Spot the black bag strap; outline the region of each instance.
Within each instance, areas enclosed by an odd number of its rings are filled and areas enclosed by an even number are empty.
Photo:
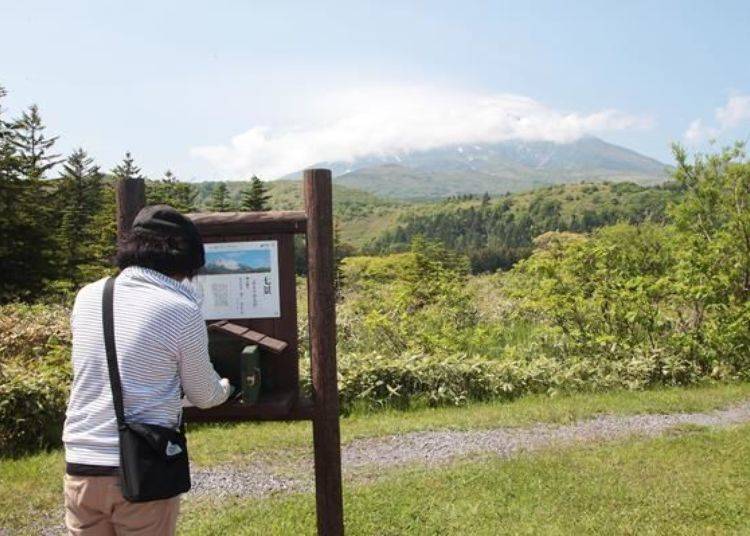
[[[114,290],[115,278],[109,277],[105,283],[103,294],[102,309],[103,327],[106,352],[110,383],[118,427],[120,430],[125,427],[124,407],[122,393],[122,386],[117,359],[114,331]],[[185,432],[185,425],[181,411],[178,429],[183,433]]]
[[[115,278],[109,277],[105,283],[103,294],[102,311],[104,337],[110,383],[114,405],[118,428],[122,429],[125,425],[124,408],[122,394],[122,387],[117,360],[114,331],[114,312],[113,307]]]

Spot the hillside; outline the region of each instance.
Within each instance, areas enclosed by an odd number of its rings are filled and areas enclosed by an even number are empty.
[[[440,202],[415,206],[401,212],[396,218],[397,223],[374,240],[365,243],[365,251],[378,254],[406,250],[414,237],[419,236],[441,242],[450,249],[469,256],[474,273],[512,266],[516,261],[529,255],[532,249],[534,238],[549,231],[587,232],[602,226],[622,222],[663,221],[666,217],[666,207],[680,195],[674,182],[652,187],[646,187],[632,183],[611,183],[607,182],[552,186],[522,193],[504,195],[494,199],[451,199]]]
[[[430,150],[399,154],[370,156],[350,162],[323,162],[315,165],[332,169],[337,184],[359,189],[385,197],[407,199],[437,198],[469,193],[480,194],[486,192],[495,195],[550,185],[586,181],[629,181],[641,184],[656,184],[666,179],[667,166],[651,158],[594,137],[586,137],[570,143],[508,141],[495,144],[449,146]]]
[[[404,250],[416,234],[441,241],[450,247],[466,253],[471,257],[476,270],[506,267],[527,254],[535,236],[550,230],[588,231],[596,227],[620,221],[641,221],[645,219],[662,220],[667,203],[678,195],[672,183],[661,186],[647,187],[632,183],[612,183],[606,182],[550,186],[533,190],[495,196],[484,202],[481,196],[471,194],[431,201],[400,201],[388,199],[337,184],[333,189],[334,210],[342,242],[369,253],[381,253]],[[267,182],[271,207],[277,210],[297,210],[302,208],[301,182],[288,180]],[[204,211],[217,182],[195,183],[199,193],[198,204]],[[247,182],[228,182],[230,197],[238,204],[240,191]]]

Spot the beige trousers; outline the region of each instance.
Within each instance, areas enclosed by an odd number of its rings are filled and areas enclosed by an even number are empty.
[[[91,476],[87,477],[71,476],[66,474],[64,478],[65,522],[70,535],[81,536],[174,536],[179,509],[180,496],[168,499],[139,503],[130,503],[123,498],[117,476]]]

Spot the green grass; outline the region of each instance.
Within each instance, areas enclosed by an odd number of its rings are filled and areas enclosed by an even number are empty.
[[[359,438],[430,429],[471,429],[508,426],[522,426],[537,422],[566,423],[604,413],[617,414],[695,412],[719,408],[750,397],[750,384],[732,384],[684,388],[670,388],[639,392],[619,392],[569,395],[556,397],[530,396],[506,403],[475,404],[458,408],[422,409],[404,412],[392,411],[355,415],[342,419],[342,440],[346,442]],[[188,432],[192,463],[208,467],[225,463],[241,463],[255,457],[264,457],[283,463],[285,457],[292,459],[311,452],[311,432],[309,423],[241,423],[241,424],[192,427]],[[56,516],[60,504],[64,463],[61,450],[21,458],[0,460],[0,528],[27,528],[44,512]]]
[[[375,483],[345,490],[345,515],[348,535],[516,534],[575,535],[590,534],[750,534],[750,425],[737,429],[721,431],[698,431],[651,440],[632,441],[623,444],[551,451],[504,461],[494,458],[444,469],[414,470],[385,478]],[[232,534],[315,534],[314,498],[310,493],[262,500],[237,501],[217,507],[208,503],[187,503],[181,523],[181,533],[195,535]]]
[[[55,508],[61,507],[62,499],[64,463],[62,453],[57,451],[14,459],[0,459],[0,534],[4,534],[2,529],[17,529],[24,534],[34,534],[30,527],[46,514],[55,515]],[[58,518],[54,521],[58,523],[63,520]]]

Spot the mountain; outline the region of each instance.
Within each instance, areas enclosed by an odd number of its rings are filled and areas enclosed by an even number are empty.
[[[493,144],[454,145],[433,149],[400,154],[370,156],[350,162],[323,162],[313,166],[333,169],[336,184],[369,192],[386,197],[404,199],[426,199],[468,194],[498,194],[529,189],[542,186],[588,181],[629,181],[641,184],[654,184],[664,181],[668,174],[668,165],[623,147],[608,143],[596,137],[586,137],[569,143],[510,141]]]

